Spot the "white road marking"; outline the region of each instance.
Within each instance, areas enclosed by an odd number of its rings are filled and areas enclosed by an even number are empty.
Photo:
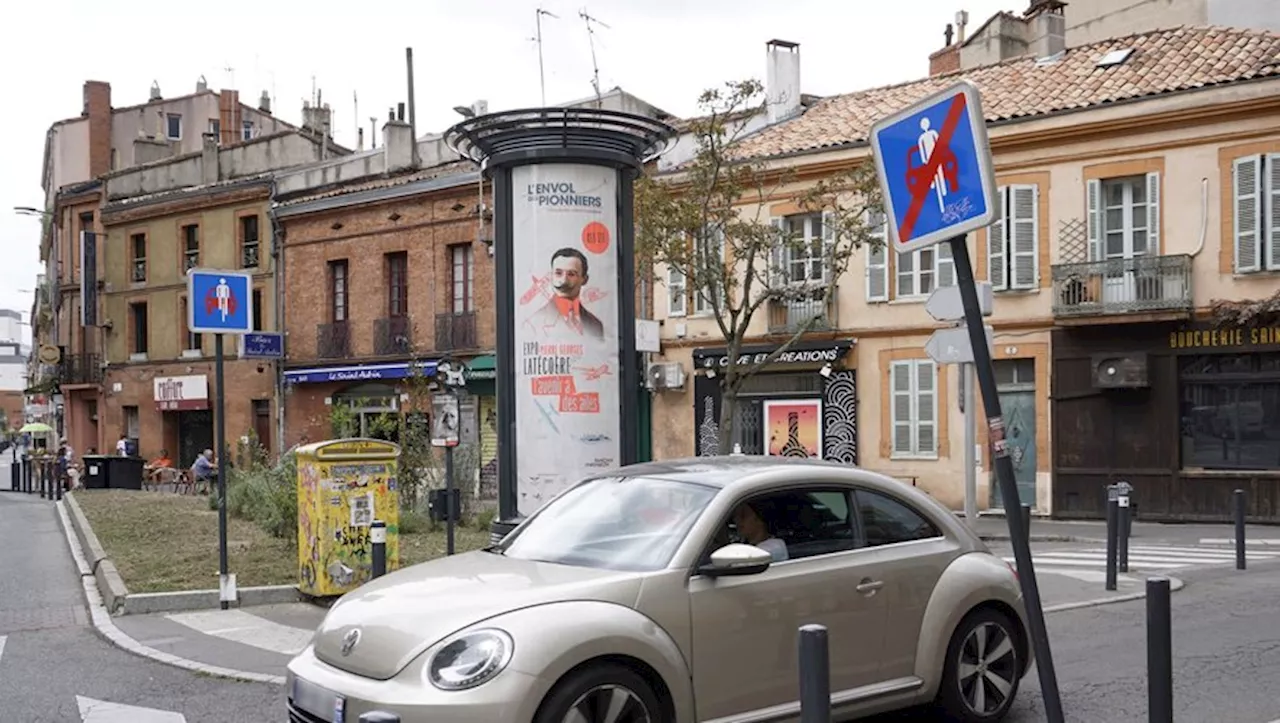
[[[82,723],[186,723],[186,717],[180,713],[108,702],[80,696],[76,696]]]
[[[1234,550],[1217,548],[1165,545],[1136,545],[1129,548],[1128,558],[1130,569],[1157,571],[1199,566],[1223,565],[1233,562],[1235,558]],[[1098,547],[1073,549],[1045,551],[1039,554],[1033,553],[1033,561],[1037,568],[1064,574],[1064,570],[1084,568],[1106,570],[1106,549]],[[1253,551],[1248,554],[1254,560],[1280,558],[1280,550]],[[1008,556],[1007,561],[1013,562],[1013,558]]]
[[[281,624],[235,609],[172,614],[165,617],[204,634],[286,655],[297,655],[310,643],[314,631]]]
[[[0,635],[0,659],[2,659],[6,641],[8,637]]]
[[[1247,537],[1245,541],[1246,545],[1271,546],[1280,546],[1280,539],[1274,538],[1259,538],[1251,539]],[[1235,538],[1201,538],[1198,544],[1205,545],[1229,545],[1234,546],[1235,542]],[[1274,723],[1280,723],[1280,720],[1271,722]]]

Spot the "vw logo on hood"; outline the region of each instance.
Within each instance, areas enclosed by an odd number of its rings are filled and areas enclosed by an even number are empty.
[[[341,653],[344,657],[349,655],[353,649],[357,646],[361,639],[361,629],[355,628],[345,634],[342,639]]]

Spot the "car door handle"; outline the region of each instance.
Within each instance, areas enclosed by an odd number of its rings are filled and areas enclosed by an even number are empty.
[[[872,594],[884,586],[884,582],[868,578],[864,578],[856,587],[856,589],[859,593],[866,594]]]

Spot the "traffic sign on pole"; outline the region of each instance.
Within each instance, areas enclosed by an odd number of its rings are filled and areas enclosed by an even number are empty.
[[[968,328],[961,326],[936,330],[927,341],[925,347],[926,354],[938,364],[965,364],[974,363],[975,357]],[[993,326],[983,325],[989,350],[993,348]]]
[[[962,81],[874,124],[869,134],[894,249],[901,253],[929,246],[989,225],[994,219],[993,201],[996,189],[979,90],[967,81]]]
[[[963,321],[965,314],[960,290],[957,285],[938,286],[926,301],[925,310],[934,320],[942,322]],[[990,316],[993,311],[993,290],[990,282],[976,282],[976,288],[983,317]]]
[[[206,269],[192,269],[187,272],[188,284],[188,328],[192,333],[245,334],[253,331],[252,286],[252,274],[248,272]]]

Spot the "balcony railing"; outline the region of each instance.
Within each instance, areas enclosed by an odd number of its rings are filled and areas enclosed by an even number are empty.
[[[476,312],[459,312],[436,314],[435,339],[435,347],[437,351],[448,351],[476,349],[478,345],[476,326]]]
[[[242,268],[251,269],[259,266],[259,243],[247,243],[242,246]]]
[[[323,359],[347,358],[351,356],[350,329],[348,322],[342,321],[317,325],[317,348],[316,357]]]
[[[838,328],[836,310],[837,293],[834,287],[829,292],[824,288],[799,290],[782,298],[771,299],[768,304],[768,331],[772,334],[794,333],[803,329],[814,331],[830,330]]]
[[[61,385],[94,385],[101,384],[103,375],[100,355],[94,354],[64,355],[57,373]]]
[[[401,316],[374,320],[374,351],[376,356],[408,355],[413,352],[412,330],[408,317]]]
[[[1190,255],[1163,255],[1111,259],[1092,262],[1053,265],[1052,272],[1054,293],[1053,310],[1056,317],[1079,317],[1167,311],[1191,311],[1193,307],[1191,260]]]

